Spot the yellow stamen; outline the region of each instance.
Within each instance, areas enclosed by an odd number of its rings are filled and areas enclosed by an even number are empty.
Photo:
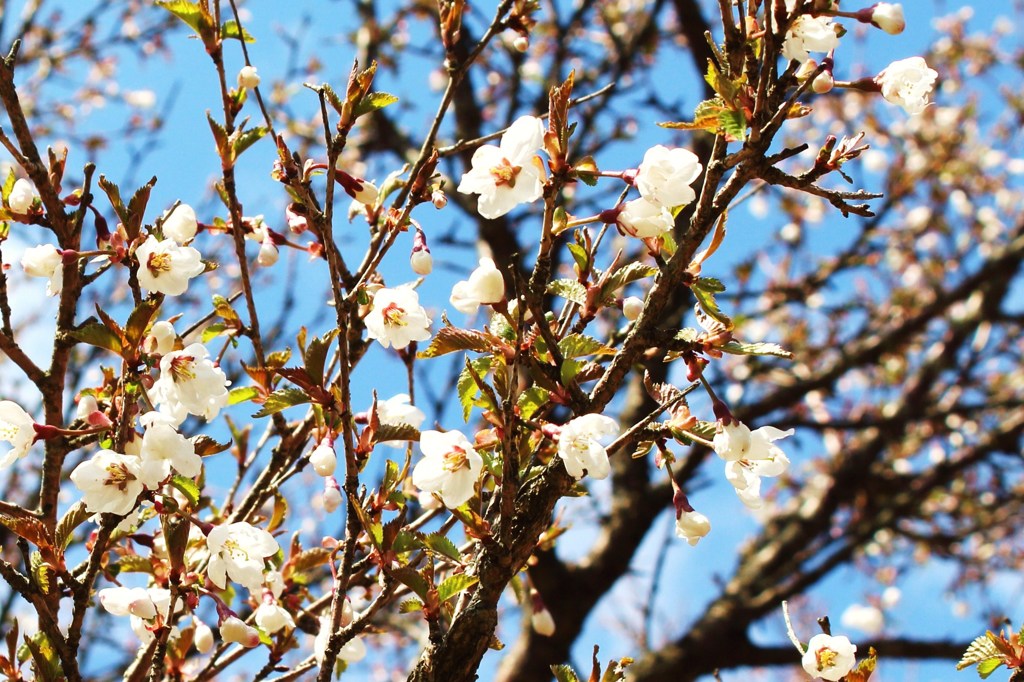
[[[520,166],[512,166],[508,159],[503,158],[501,164],[490,169],[490,173],[495,180],[495,185],[499,187],[505,185],[511,188],[515,187],[517,176],[523,168]]]

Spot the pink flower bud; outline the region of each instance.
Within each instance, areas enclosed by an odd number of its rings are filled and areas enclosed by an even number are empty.
[[[220,625],[220,631],[222,638],[225,642],[237,643],[247,648],[252,648],[257,646],[260,640],[257,630],[247,625],[236,616],[232,615],[224,619]]]
[[[323,494],[323,502],[324,508],[327,513],[333,513],[341,506],[343,499],[339,484],[333,476],[326,477],[325,488]]]

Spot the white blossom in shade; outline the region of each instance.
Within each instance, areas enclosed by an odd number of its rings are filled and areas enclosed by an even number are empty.
[[[695,191],[690,185],[699,177],[702,167],[697,156],[685,148],[667,148],[661,145],[657,145],[647,150],[637,172],[635,183],[642,197],[648,201],[668,207],[675,207],[690,204],[696,197]]]
[[[229,643],[236,643],[247,648],[257,647],[260,641],[258,630],[246,624],[236,616],[229,616],[222,621],[219,628],[223,641]]]
[[[485,145],[477,149],[472,158],[470,170],[464,174],[458,187],[458,191],[467,194],[479,194],[478,212],[485,218],[494,219],[506,214],[519,204],[533,202],[541,197],[546,176],[543,163],[537,154],[543,146],[544,126],[540,119],[530,116],[523,116],[516,120],[502,136],[498,146]]]
[[[610,465],[606,449],[600,442],[616,437],[619,433],[619,424],[612,418],[598,414],[587,414],[572,420],[561,428],[558,445],[558,454],[563,459],[567,472],[578,480],[587,474],[595,479],[604,479],[610,474]]]
[[[397,349],[404,348],[414,341],[422,341],[430,338],[431,334],[429,328],[431,322],[424,308],[420,305],[417,292],[407,286],[392,289],[386,288],[379,289],[374,296],[371,308],[364,320],[369,338],[375,339],[385,348],[393,347]]]
[[[643,198],[639,198],[623,204],[616,218],[617,225],[623,232],[631,236],[643,239],[657,237],[671,230],[674,225],[674,219],[670,211],[665,206],[653,203]]]
[[[14,184],[8,199],[8,206],[12,212],[23,215],[28,213],[31,209],[37,197],[34,186],[29,180],[23,178],[17,180]]]
[[[286,628],[293,629],[295,625],[293,618],[284,608],[275,603],[263,602],[255,611],[254,616],[256,624],[267,633],[272,634]]]
[[[453,287],[450,299],[451,304],[458,310],[466,314],[474,314],[481,304],[487,305],[501,302],[505,297],[505,283],[501,273],[490,258],[482,258],[479,262],[479,266],[472,272],[468,280],[458,282]]]
[[[786,59],[804,62],[811,58],[809,52],[828,52],[838,47],[839,38],[831,18],[826,16],[799,15],[793,22],[787,31],[786,36],[782,49],[782,54]]]
[[[196,619],[195,631],[193,637],[193,643],[197,651],[202,654],[210,652],[213,648],[215,642],[211,628],[205,623]]]
[[[464,435],[458,431],[441,432],[433,430],[421,431],[420,448],[424,457],[413,470],[413,484],[421,490],[439,494],[444,505],[450,508],[457,508],[472,498],[475,492],[475,486],[482,468],[482,459]]]
[[[751,430],[741,422],[733,422],[724,426],[717,431],[713,439],[713,448],[720,457],[727,461],[737,461],[745,458],[751,447]]]
[[[178,204],[169,214],[165,215],[161,228],[165,237],[169,238],[178,244],[185,244],[194,238],[198,230],[198,223],[196,214],[193,208],[187,204]]]
[[[270,533],[244,522],[237,522],[214,527],[207,536],[206,541],[210,556],[207,572],[210,580],[221,589],[225,588],[228,578],[245,587],[252,593],[258,593],[263,583],[264,560],[276,554],[280,549],[278,543]]]
[[[245,65],[239,71],[237,77],[237,81],[239,88],[246,89],[253,89],[259,86],[261,80],[257,72],[257,68],[250,65]]]
[[[0,442],[9,444],[9,448],[0,448],[0,470],[9,467],[16,461],[26,455],[35,438],[34,421],[30,415],[16,403],[4,399],[0,404]]]
[[[61,252],[51,244],[45,244],[27,249],[20,260],[26,274],[32,277],[46,278],[48,280],[46,292],[48,296],[55,296],[61,294],[63,282],[63,257]]]
[[[175,428],[177,423],[173,417],[156,411],[152,411],[140,416],[140,422],[145,429],[141,446],[141,477],[144,485],[150,489],[154,489],[170,475],[172,469],[185,477],[194,478],[202,471],[202,458],[196,453],[193,442],[181,435]]]
[[[633,296],[631,296],[624,299],[622,308],[624,317],[629,321],[635,321],[639,317],[643,310],[645,304],[643,299]]]
[[[733,486],[740,500],[750,509],[760,509],[764,503],[760,496],[761,478],[752,471],[749,466],[745,466],[743,461],[732,461],[726,463],[726,478]]]
[[[877,75],[874,80],[880,87],[884,99],[891,103],[901,106],[908,114],[914,115],[922,113],[929,102],[929,97],[938,76],[937,72],[929,67],[922,57],[913,57],[893,62]]]
[[[319,618],[320,625],[319,630],[314,640],[314,655],[318,665],[323,666],[331,633],[332,624],[329,616],[323,616]],[[349,663],[355,663],[364,658],[366,654],[366,646],[360,637],[353,637],[340,648],[338,658]]]
[[[320,442],[311,452],[309,458],[310,463],[317,474],[323,477],[333,476],[335,472],[337,464],[337,456],[332,444],[327,438],[323,438]]]
[[[138,277],[140,285],[151,292],[158,292],[170,296],[182,295],[187,289],[190,280],[206,270],[199,251],[189,246],[180,246],[172,239],[158,240],[151,234],[136,250],[135,254],[139,262]]]
[[[872,24],[889,34],[895,35],[903,32],[906,26],[903,9],[901,4],[895,3],[880,2],[867,9],[870,13],[869,20]]]
[[[709,519],[701,513],[695,510],[678,512],[675,529],[676,536],[687,541],[692,546],[696,546],[700,539],[707,535],[711,529],[711,525]]]
[[[174,350],[175,343],[177,339],[177,334],[172,324],[167,321],[159,321],[153,324],[148,334],[143,341],[143,350],[150,355],[165,355]]]
[[[542,607],[538,610],[536,609],[532,612],[531,619],[531,627],[536,633],[542,636],[549,637],[554,634],[556,628],[556,624],[550,611],[546,607]]]
[[[160,407],[160,411],[173,417],[179,424],[190,414],[204,417],[208,421],[214,418],[228,402],[228,381],[224,372],[209,359],[209,352],[202,344],[194,343],[179,351],[171,351],[160,359],[160,374],[151,391],[152,401]]]
[[[713,446],[717,454],[726,461],[747,460],[751,461],[764,460],[785,462],[788,466],[788,460],[782,450],[774,442],[794,434],[793,428],[785,431],[771,426],[764,426],[752,431],[744,423],[735,423],[723,427],[714,437]],[[761,474],[765,475],[779,475],[777,474]]]
[[[811,638],[806,652],[802,658],[802,665],[805,671],[814,678],[835,682],[847,675],[854,668],[856,647],[844,636],[834,636],[823,634],[818,634]]]
[[[843,613],[840,620],[843,627],[849,629],[856,629],[872,637],[880,635],[884,628],[884,614],[878,607],[870,605],[852,604]]]
[[[120,454],[105,449],[97,452],[91,459],[81,463],[70,474],[71,480],[82,493],[88,511],[94,513],[111,513],[125,516],[134,509],[139,494],[143,492],[143,483],[141,479],[141,461],[137,457]]]
[[[132,588],[124,587],[102,588],[98,593],[99,602],[107,612],[115,616],[133,615],[146,620],[153,619],[157,613],[157,609],[148,590],[141,587]]]

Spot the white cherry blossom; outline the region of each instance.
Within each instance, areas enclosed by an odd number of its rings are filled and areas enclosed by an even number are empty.
[[[337,464],[337,456],[332,444],[329,439],[325,438],[312,450],[309,456],[310,463],[317,474],[323,477],[333,476],[335,472]]]
[[[792,23],[787,31],[786,36],[782,49],[782,54],[786,59],[804,62],[811,59],[809,52],[828,52],[838,47],[839,38],[831,18],[827,16],[820,16],[800,15]]]
[[[501,273],[490,258],[481,258],[478,266],[471,274],[468,280],[458,282],[453,287],[450,299],[451,304],[458,310],[466,314],[472,314],[476,312],[480,305],[487,305],[501,302],[505,297],[505,283]]]
[[[261,80],[256,67],[249,65],[244,65],[239,71],[237,77],[237,81],[239,88],[246,89],[253,89],[259,86]]]
[[[32,277],[44,278],[48,279],[46,291],[48,296],[55,296],[61,294],[63,283],[63,256],[60,250],[50,244],[45,244],[26,249],[20,262],[26,274]]]
[[[385,348],[393,347],[397,349],[404,348],[414,341],[422,341],[430,338],[431,334],[429,328],[431,322],[424,308],[420,305],[417,292],[408,287],[399,287],[393,289],[383,288],[377,291],[374,296],[371,308],[364,320],[369,338],[375,339]]]
[[[169,214],[165,214],[161,228],[165,237],[169,238],[178,244],[185,244],[194,238],[198,230],[198,223],[196,214],[193,208],[187,204],[178,204]]]
[[[29,180],[22,178],[16,180],[8,197],[8,206],[13,213],[24,215],[30,211],[37,197],[34,186]]]
[[[894,35],[902,33],[906,27],[906,23],[902,6],[901,4],[895,3],[880,2],[867,9],[861,11],[867,14],[869,22],[887,33]]]
[[[293,618],[285,609],[276,603],[264,601],[255,611],[254,616],[256,624],[267,633],[272,634],[286,628],[293,629],[295,625]]]
[[[674,228],[674,219],[671,212],[663,205],[653,203],[642,197],[623,204],[616,218],[617,225],[624,233],[637,238],[651,238],[660,236]]]
[[[818,634],[811,638],[806,652],[802,658],[802,665],[805,671],[814,678],[835,682],[847,675],[853,668],[855,664],[855,654],[857,647],[851,643],[847,637]]]
[[[407,394],[398,394],[388,399],[377,403],[377,414],[379,422],[383,425],[402,426],[409,426],[418,430],[426,419],[425,413],[414,405],[410,404],[411,397]],[[382,441],[382,444],[392,447],[405,448],[406,441]]]
[[[422,491],[438,493],[446,507],[457,508],[473,497],[483,462],[481,458],[463,433],[456,431],[442,432],[431,430],[421,432],[420,447],[424,457],[413,470],[413,484]]]
[[[530,116],[523,116],[516,120],[502,136],[498,146],[485,145],[477,149],[472,158],[472,167],[462,178],[457,191],[467,194],[480,194],[478,209],[483,218],[494,219],[506,214],[519,204],[533,202],[541,197],[546,176],[543,163],[537,154],[543,146],[544,125],[540,119]]]
[[[4,399],[0,404],[0,441],[9,444],[10,448],[0,449],[0,470],[9,467],[16,461],[26,455],[35,438],[34,420],[19,404]]]
[[[159,241],[152,234],[136,249],[135,254],[139,262],[138,277],[140,285],[149,291],[162,293],[169,296],[182,295],[188,288],[189,280],[204,272],[205,266],[201,260],[201,254],[192,247],[178,245],[172,238]]]
[[[99,590],[98,595],[100,603],[107,612],[115,616],[133,615],[146,620],[154,618],[157,613],[157,609],[148,590],[141,587],[132,588],[124,587],[114,587]]]
[[[572,420],[561,428],[558,445],[558,454],[563,459],[567,472],[576,479],[580,479],[587,475],[595,479],[604,479],[610,474],[610,465],[606,448],[599,442],[613,438],[619,434],[619,425],[614,419],[600,414],[587,414]]]
[[[141,477],[141,462],[138,457],[120,454],[105,449],[99,451],[90,459],[80,464],[71,472],[70,477],[75,486],[82,491],[87,511],[94,513],[109,513],[125,515],[132,511],[144,486]]]
[[[228,578],[245,587],[252,593],[258,593],[263,583],[264,560],[276,554],[280,548],[273,536],[266,531],[244,522],[238,522],[214,527],[207,536],[206,541],[210,556],[207,572],[209,580],[222,589],[226,587]]]
[[[170,475],[172,469],[185,477],[192,478],[198,475],[202,468],[202,461],[200,456],[196,454],[193,442],[181,435],[175,428],[177,423],[174,417],[156,411],[152,411],[140,416],[140,422],[145,429],[141,446],[141,475],[143,483],[147,488],[154,489]]]
[[[691,546],[695,546],[700,540],[710,532],[711,526],[709,519],[703,514],[694,510],[678,512],[675,529],[677,537],[686,540]]]
[[[891,63],[873,79],[880,87],[884,99],[891,103],[901,106],[909,114],[914,115],[922,113],[929,102],[929,98],[938,76],[937,72],[929,67],[922,57],[912,57]]]
[[[171,351],[162,357],[160,363],[160,375],[150,392],[154,403],[160,406],[160,411],[171,416],[180,424],[190,414],[204,417],[208,421],[214,418],[228,402],[228,381],[223,371],[209,360],[209,351],[201,344],[195,343],[179,351]]]
[[[153,619],[159,617],[165,619],[170,612],[171,595],[167,588],[151,587],[145,590],[148,594],[150,600],[154,607],[155,615],[151,618],[145,618],[135,614],[130,614],[130,627],[134,633],[144,645],[148,645],[155,637],[151,628],[156,624]],[[175,625],[171,630],[170,638],[177,638],[180,633]]]
[[[174,350],[175,343],[177,339],[177,334],[172,324],[167,321],[159,321],[153,324],[148,334],[143,341],[143,350],[150,355],[165,355]]]
[[[659,144],[647,150],[637,172],[635,183],[642,197],[650,202],[667,207],[674,207],[686,205],[692,202],[697,195],[690,185],[699,177],[702,167],[697,156],[685,148],[669,149]]]
[[[332,622],[329,616],[321,616],[319,620],[320,628],[314,640],[314,655],[318,665],[323,666],[325,659],[327,646],[331,635]],[[338,658],[349,663],[359,662],[366,656],[366,647],[361,637],[353,637],[340,648]]]

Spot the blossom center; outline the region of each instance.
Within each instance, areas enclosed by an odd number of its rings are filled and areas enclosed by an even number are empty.
[[[249,554],[237,541],[229,539],[225,541],[220,551],[222,553],[226,552],[232,559],[238,559],[249,560],[250,558]]]
[[[572,439],[570,446],[572,451],[581,455],[589,452],[591,444],[591,439],[586,436],[577,436]]]
[[[163,272],[169,272],[172,267],[172,263],[170,255],[165,253],[150,253],[147,263],[147,268],[156,276]]]
[[[449,472],[455,472],[463,468],[469,468],[468,457],[465,449],[458,446],[453,446],[452,450],[444,455],[444,469]]]
[[[195,358],[191,356],[178,356],[173,359],[170,364],[170,370],[172,378],[175,383],[181,383],[187,381],[193,380],[197,377],[194,368],[194,364]]]
[[[818,664],[818,671],[823,671],[835,666],[837,661],[838,655],[835,651],[826,647],[820,649],[816,652],[816,656]]]
[[[116,487],[120,492],[125,492],[129,484],[136,479],[135,475],[128,471],[126,465],[117,463],[108,465],[106,469],[108,476],[105,485]]]
[[[19,432],[19,427],[11,423],[0,420],[0,440],[13,443]]]
[[[390,303],[383,309],[382,314],[383,320],[386,325],[393,326],[407,326],[408,323],[404,319],[406,311],[395,303]]]
[[[514,189],[516,183],[516,179],[522,168],[521,166],[513,166],[507,158],[503,158],[500,164],[491,168],[489,172],[494,179],[496,187],[507,186]]]

